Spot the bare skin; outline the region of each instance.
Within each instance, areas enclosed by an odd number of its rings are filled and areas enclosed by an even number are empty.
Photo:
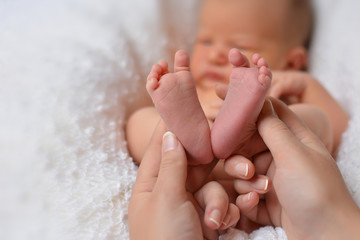
[[[267,60],[273,72],[273,82],[268,95],[283,99],[296,94],[297,104],[291,107],[296,113],[299,111],[300,116],[319,137],[333,154],[335,155],[343,131],[347,128],[348,116],[341,107],[323,87],[313,78],[309,74],[298,71],[306,67],[307,58],[306,49],[300,45],[290,45],[285,38],[283,23],[288,15],[287,5],[281,0],[273,1],[225,0],[206,0],[201,12],[198,32],[191,56],[191,73],[196,83],[196,90],[202,109],[210,123],[216,119],[223,102],[215,92],[215,86],[220,83],[227,84],[233,69],[227,56],[230,50],[234,47],[241,49],[242,53],[249,59],[257,52]],[[154,107],[146,107],[135,112],[128,120],[126,127],[126,135],[129,151],[135,162],[140,162],[156,126],[162,117]],[[268,11],[269,6],[277,10],[275,19],[272,11]],[[302,84],[291,84],[295,81]],[[200,157],[198,161],[206,161]],[[307,105],[311,107],[306,112]],[[188,125],[188,120],[182,123]],[[197,130],[193,128],[192,131],[202,132]],[[224,93],[222,98],[226,98]]]
[[[241,144],[248,140],[253,141],[257,140],[255,124],[258,112],[253,113],[250,119],[246,113],[242,119],[241,114],[247,111],[242,110],[247,108],[250,113],[253,108],[260,109],[270,84],[271,73],[266,62],[257,55],[254,56],[253,62],[257,67],[249,68],[248,59],[237,50],[232,50],[229,55],[229,62],[238,67],[233,69],[235,77],[230,80],[235,85],[234,98],[228,105],[224,104],[224,109],[232,113],[238,111],[240,124],[235,125],[239,122],[233,121],[231,116],[222,113],[217,117],[218,121],[212,131],[212,147],[209,138],[210,129],[208,124],[212,119],[206,118],[196,95],[196,86],[193,81],[187,65],[188,58],[186,53],[181,51],[177,54],[175,62],[175,73],[168,73],[166,62],[162,61],[155,65],[149,75],[147,87],[157,108],[148,107],[137,112],[129,119],[127,130],[127,138],[129,142],[129,149],[135,161],[139,162],[143,155],[150,138],[160,119],[164,120],[168,128],[178,135],[192,159],[192,164],[207,163],[212,160],[211,148],[216,149],[229,151],[224,155],[218,155],[219,158],[225,158],[235,150],[240,148],[240,154],[246,151],[251,155],[262,149],[249,150],[241,149]],[[333,148],[330,121],[325,113],[319,108],[312,105],[299,103],[290,106],[322,141],[330,152]],[[220,131],[216,132],[216,126],[223,116],[223,123],[217,126],[230,126],[227,133],[228,137],[233,137],[235,143],[232,149],[217,145],[216,141],[221,143],[221,139],[227,136]],[[248,71],[253,73],[246,77],[250,83],[254,83],[258,91],[247,91],[254,86],[244,84],[236,78],[240,71]],[[223,169],[221,160],[213,172],[215,179],[229,179]],[[242,97],[236,95],[241,86],[245,92],[246,99],[252,100],[246,104],[242,102],[240,113],[238,100]],[[198,149],[204,149],[201,154],[205,152],[207,156],[198,154]],[[225,98],[227,92],[219,93],[220,97]],[[163,101],[163,96],[169,97],[168,101]],[[202,136],[201,142],[195,136]],[[185,99],[187,108],[183,108]],[[168,95],[170,88],[172,95]],[[237,127],[239,131],[232,131]],[[196,148],[194,143],[199,143]],[[242,128],[247,130],[241,132]],[[314,117],[318,121],[313,121]],[[264,87],[263,83],[268,84]]]
[[[217,158],[224,159],[229,157],[234,151],[238,149],[252,137],[256,131],[256,122],[266,96],[271,84],[271,72],[268,63],[258,54],[253,55],[252,61],[255,67],[250,68],[249,60],[236,49],[232,49],[229,54],[229,59],[234,68],[230,76],[229,88],[223,105],[214,123],[211,133],[211,139],[214,153]]]
[[[154,81],[150,79],[149,90],[157,107],[152,106],[140,109],[129,117],[126,127],[126,137],[130,154],[136,163],[140,163],[152,136],[157,130],[156,126],[165,120],[167,126],[178,136],[186,151],[192,164],[208,162],[212,155],[208,149],[212,149],[217,156],[226,156],[235,148],[240,148],[236,153],[249,157],[261,151],[264,145],[252,144],[257,142],[260,137],[257,131],[250,131],[255,120],[250,118],[245,121],[238,112],[237,118],[243,119],[242,126],[248,127],[247,131],[241,133],[225,130],[232,138],[238,137],[230,147],[224,146],[220,143],[208,144],[211,139],[209,135],[212,124],[217,119],[219,125],[238,127],[230,114],[221,113],[223,120],[218,116],[228,90],[227,84],[233,71],[233,65],[238,67],[242,65],[232,62],[228,57],[229,52],[233,47],[238,49],[250,60],[255,53],[260,53],[267,61],[273,72],[272,85],[267,94],[288,102],[290,108],[298,115],[317,136],[334,156],[343,132],[347,128],[348,116],[332,96],[310,75],[299,70],[306,68],[307,57],[306,48],[300,44],[290,44],[284,32],[284,22],[287,22],[286,16],[290,15],[287,6],[288,0],[267,1],[235,0],[206,0],[202,10],[197,37],[191,55],[191,74],[195,82],[194,89],[191,77],[186,77],[186,89],[190,89],[186,94],[181,90],[181,95],[187,96],[186,105],[178,103],[185,100],[175,94],[177,101],[169,101],[160,103],[161,88],[167,73],[167,64],[162,60],[155,71]],[[195,192],[204,181],[216,180],[224,186],[229,196],[230,202],[234,202],[237,195],[234,189],[234,178],[224,171],[224,161],[220,160],[215,167],[216,161],[210,162],[210,166],[190,173],[188,177],[195,180],[186,186]],[[235,176],[249,179],[259,194],[263,194],[271,184],[267,178],[251,177],[255,169],[246,161],[234,166]],[[168,75],[173,77],[179,75],[189,75],[188,64],[183,65],[181,61],[175,65],[175,72]],[[250,103],[241,103],[242,107],[249,106],[259,107],[263,94],[258,98],[251,98]],[[235,112],[239,111],[237,104],[227,98],[225,106],[227,110]],[[246,141],[240,138],[249,138],[245,147],[252,146],[261,146],[257,149],[242,149],[242,143]],[[215,127],[213,134],[215,140],[216,136],[228,137]],[[211,174],[207,180],[198,175],[205,175]],[[219,92],[219,84],[224,84],[223,90]],[[256,73],[252,81],[259,82]],[[251,117],[256,118],[256,113],[251,113]],[[233,99],[238,100],[238,96],[234,94]],[[255,71],[252,67],[244,70]],[[269,11],[270,6],[277,11]],[[199,139],[194,139],[195,132]],[[236,93],[234,89],[228,92]],[[166,75],[162,79],[160,75]],[[189,166],[196,168],[201,166]],[[237,180],[235,188],[239,184]],[[197,143],[198,149],[194,147]],[[193,115],[189,116],[192,111]]]
[[[208,182],[195,192],[190,191],[185,188],[185,182],[188,180],[187,175],[193,170],[187,169],[188,163],[185,152],[177,138],[171,132],[161,133],[164,129],[159,126],[162,130],[159,129],[153,137],[142,162],[132,194],[129,209],[129,226],[131,239],[218,239],[218,230],[223,230],[235,225],[240,216],[238,208],[234,204],[230,203],[226,193],[219,183],[215,182]]]
[[[265,102],[258,124],[258,129],[274,158],[264,167],[262,158],[259,170],[266,172],[269,167],[278,170],[273,172],[274,186],[277,195],[271,205],[256,206],[259,199],[258,195],[253,192],[238,197],[237,205],[252,220],[264,224],[274,224],[284,228],[289,239],[357,239],[359,235],[360,211],[349,192],[334,161],[323,145],[311,131],[279,100],[273,99]],[[174,136],[168,132],[163,137],[163,149],[161,154],[161,134],[155,135],[150,144],[143,161],[134,188],[129,209],[129,222],[131,239],[218,239],[216,232],[208,231],[219,227],[221,220],[221,212],[223,212],[223,223],[228,222],[224,227],[239,218],[238,211],[230,206],[222,188],[215,182],[206,185],[201,189],[202,193],[198,195],[187,191],[185,187],[187,162],[184,150]],[[240,159],[228,159],[225,167],[229,174],[238,177],[231,166]],[[202,213],[205,208],[205,223],[209,228],[201,228]],[[215,207],[218,212],[208,218],[206,212]],[[244,188],[239,188],[240,194]],[[284,145],[291,146],[284,149]],[[210,220],[207,224],[206,219]]]
[[[174,69],[174,73],[169,73],[167,63],[162,61],[154,65],[148,76],[146,87],[160,116],[164,121],[169,130],[175,133],[186,150],[189,157],[189,164],[205,164],[210,163],[213,159],[210,137],[210,128],[197,96],[195,82],[190,72],[189,62],[189,57],[186,52],[180,50],[175,54]]]
[[[214,123],[211,133],[211,144],[210,141],[210,131],[208,123],[197,96],[195,83],[189,70],[189,59],[187,55],[184,51],[178,51],[175,55],[175,72],[169,74],[167,64],[163,61],[153,66],[147,81],[147,89],[153,101],[155,106],[168,128],[175,133],[183,144],[190,158],[194,160],[189,163],[205,164],[211,162],[213,158],[211,148],[212,145],[216,158],[226,158],[236,150],[252,136],[256,130],[256,119],[261,109],[271,82],[271,73],[268,63],[256,53],[253,57],[253,64],[256,66],[251,68],[248,60],[238,49],[232,49],[229,53],[229,61],[234,67],[230,79],[229,90],[222,108]]]
[[[211,161],[214,155],[218,157],[229,156],[235,148],[241,148],[235,152],[250,158],[261,150],[265,145],[258,144],[259,134],[255,129],[258,110],[262,104],[265,91],[269,95],[285,101],[334,156],[341,139],[341,135],[347,127],[348,116],[336,101],[318,81],[302,70],[306,68],[307,60],[306,48],[296,39],[290,43],[288,36],[284,31],[290,14],[287,0],[266,1],[236,0],[206,0],[202,10],[196,41],[191,54],[190,73],[188,59],[183,53],[175,57],[175,73],[168,73],[166,62],[161,61],[152,69],[147,82],[147,88],[156,106],[140,109],[129,117],[126,127],[126,136],[129,151],[135,162],[140,163],[153,134],[159,134],[157,127],[165,122],[166,127],[175,133],[187,152],[191,164],[188,177],[187,189],[195,193],[204,182],[215,180],[222,184],[229,196],[229,201],[234,203],[238,194],[250,193],[251,200],[266,192],[271,188],[271,180],[267,177],[257,175],[262,174],[258,162],[265,163],[263,159],[254,162],[255,167],[245,158],[240,159],[230,167],[221,159],[215,167],[216,161],[204,165],[192,166]],[[244,58],[240,57],[240,62],[228,57],[231,48],[237,48],[250,60],[255,53],[261,54],[271,67],[273,75],[271,87],[263,86],[259,80],[259,73],[262,64],[252,60],[249,67]],[[242,84],[235,72],[247,71],[246,84]],[[245,216],[240,219],[240,225],[246,230],[251,230]],[[247,188],[237,179],[234,183],[234,178],[248,179],[252,189]],[[246,146],[261,146],[256,149],[242,149],[244,141]],[[251,96],[248,101],[242,101],[247,94]],[[242,211],[250,210],[252,206],[245,206]],[[215,127],[209,130],[215,120]],[[249,118],[244,117],[249,110]],[[236,155],[229,159],[238,159]],[[219,84],[225,85],[220,90]],[[235,115],[227,114],[234,111]],[[249,94],[254,88],[253,95]],[[270,7],[276,11],[269,11]],[[234,56],[241,56],[236,52]],[[250,111],[253,106],[256,110]]]
[[[239,194],[236,203],[243,215],[242,217],[262,226],[267,225],[282,226],[286,232],[288,239],[357,239],[359,235],[360,210],[351,196],[343,180],[340,172],[335,162],[323,144],[294,113],[281,101],[273,98],[265,102],[257,124],[259,132],[271,152],[265,152],[265,155],[252,158],[257,170],[261,174],[267,174],[273,182],[273,187],[263,198],[259,199],[259,194],[253,190],[252,183],[238,179],[235,187]],[[237,163],[238,159],[233,158],[227,160],[225,164],[225,170],[230,176],[238,177],[231,166]]]

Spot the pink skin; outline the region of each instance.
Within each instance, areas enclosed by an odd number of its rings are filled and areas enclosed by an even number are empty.
[[[190,72],[189,63],[189,57],[185,51],[180,50],[175,54],[174,65],[174,73],[168,73],[168,65],[165,61],[161,61],[153,66],[151,71],[148,76],[146,86],[147,90],[151,97],[156,108],[169,130],[175,134],[183,145],[187,152],[189,158],[189,163],[193,165],[210,163],[213,159],[210,137],[210,128],[207,120],[199,102],[196,90],[195,82]]]
[[[270,87],[272,75],[267,62],[258,54],[253,54],[252,61],[255,66],[251,68],[248,60],[238,49],[231,49],[229,53],[229,61],[234,67],[230,76],[230,81],[227,94],[222,107],[215,121],[211,131],[211,139],[214,156],[221,159],[227,159],[234,151],[242,148],[245,142],[251,138],[256,132],[256,122]]]

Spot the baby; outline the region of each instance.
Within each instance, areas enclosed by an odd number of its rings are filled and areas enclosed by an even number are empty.
[[[296,112],[320,138],[331,152],[335,153],[340,141],[341,135],[347,126],[348,117],[339,105],[316,80],[306,73],[298,71],[306,68],[307,60],[307,47],[310,37],[312,25],[312,10],[308,0],[275,0],[271,1],[261,0],[205,0],[202,10],[197,38],[194,46],[190,64],[188,55],[182,50],[175,55],[174,73],[169,73],[166,61],[161,61],[152,68],[147,81],[147,89],[152,98],[156,108],[150,107],[138,110],[130,118],[127,125],[127,137],[129,150],[135,161],[139,163],[156,126],[160,119],[164,120],[168,128],[176,134],[186,149],[193,164],[202,164],[211,162],[214,156],[221,159],[228,157],[246,141],[255,126],[257,115],[267,94],[282,99],[291,105],[292,110]],[[216,95],[215,86],[220,83],[229,83],[229,91],[224,102]],[[282,70],[273,74],[273,81],[270,87],[271,75],[269,65],[274,70]],[[214,122],[211,132],[209,126]],[[254,60],[250,64],[248,58]]]
[[[242,149],[245,143],[251,143],[256,135],[256,122],[258,115],[267,96],[279,98],[289,104],[292,109],[322,141],[329,151],[335,155],[342,135],[347,126],[348,117],[339,105],[317,81],[306,73],[301,71],[305,69],[307,64],[307,50],[312,28],[312,10],[308,0],[205,0],[202,9],[197,38],[190,58],[185,51],[178,51],[175,55],[173,73],[169,73],[168,66],[164,60],[153,66],[148,76],[146,86],[155,106],[140,109],[129,118],[126,131],[129,150],[135,162],[140,163],[152,135],[159,121],[163,120],[168,129],[177,136],[186,149],[190,164],[206,164],[212,162],[214,158],[221,159],[227,158],[237,151],[246,152]],[[221,160],[213,171],[215,179],[221,180],[225,178]],[[247,167],[239,169],[245,177],[248,173]],[[226,92],[221,84],[228,84]]]

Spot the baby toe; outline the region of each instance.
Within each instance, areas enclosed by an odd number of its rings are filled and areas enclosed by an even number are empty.
[[[161,68],[162,75],[163,74],[169,73],[168,72],[168,64],[165,60],[161,60],[158,64]]]
[[[259,73],[260,74],[262,74],[271,78],[272,78],[272,73],[270,69],[271,68],[265,67],[267,66],[262,66],[261,68],[260,66]]]
[[[260,57],[259,60],[258,60],[256,65],[260,68],[264,66],[268,68],[269,68],[269,64],[267,62],[264,58]]]
[[[235,67],[249,67],[250,65],[248,60],[246,56],[241,53],[239,49],[234,48],[229,51],[229,55],[228,58],[230,63]]]
[[[187,71],[191,70],[190,69],[190,59],[188,54],[184,50],[180,50],[176,52],[174,60],[174,72]]]

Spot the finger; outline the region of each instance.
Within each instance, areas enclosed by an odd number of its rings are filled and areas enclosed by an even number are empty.
[[[190,69],[190,60],[189,55],[185,52],[187,51],[182,50],[178,50],[175,55],[174,62],[174,72],[187,71],[191,70]]]
[[[270,165],[271,164],[273,159],[271,153],[269,151],[263,152],[253,157],[253,163],[255,167],[255,173],[259,175],[267,175],[268,170]]]
[[[168,64],[165,60],[161,60],[158,64],[161,66],[163,73],[164,74],[168,73]]]
[[[250,192],[250,193],[242,195],[241,195],[237,198],[236,203],[237,206],[240,210],[242,215],[246,217],[252,221],[258,224],[265,225],[272,225],[272,223],[267,209],[264,201],[260,200],[259,201],[259,196],[258,194],[254,192]]]
[[[234,187],[237,193],[240,194],[244,194],[250,192],[256,192],[260,194],[264,194],[268,192],[271,188],[272,183],[269,177],[268,176],[260,175],[255,175],[252,179],[248,180],[235,179],[234,182]]]
[[[225,216],[228,211],[229,201],[228,195],[218,182],[212,181],[203,186],[195,195],[195,198],[198,202],[201,208],[205,209],[205,213],[204,218],[205,225],[211,229],[219,229],[223,223]]]
[[[248,193],[239,195],[236,200],[236,204],[240,210],[242,214],[243,215],[245,214],[243,213],[248,213],[254,209],[259,204],[260,198],[258,193],[254,192],[250,192]],[[244,215],[247,216],[249,215]]]
[[[186,185],[186,189],[190,192],[193,193],[199,190],[204,184],[207,180],[211,172],[218,162],[218,159],[214,159],[211,163],[205,165],[189,166],[188,167],[188,176]]]
[[[249,179],[253,177],[255,172],[255,168],[253,163],[248,159],[240,155],[235,155],[225,160],[224,167],[224,171],[229,175],[235,178],[245,179]]]
[[[166,130],[165,124],[161,120],[155,130],[148,147],[141,162],[138,172],[136,181],[133,188],[133,193],[142,192],[149,192],[153,191],[157,178],[160,166],[161,159],[161,155],[162,137]]]
[[[267,99],[264,104],[258,120],[258,129],[259,133],[275,159],[275,164],[279,161],[286,159],[281,157],[284,153],[284,146],[293,150],[294,151],[301,149],[301,144],[293,132],[291,132],[285,123],[281,121],[275,112],[271,99]]]
[[[185,151],[183,147],[177,138],[173,133],[168,131],[163,136],[162,150],[162,154],[160,168],[157,181],[155,187],[154,191],[157,191],[157,189],[161,189],[160,191],[170,195],[177,196],[186,196],[185,184],[186,180],[187,172],[187,160]]]
[[[202,219],[204,219],[205,210],[200,206],[198,201],[195,198],[195,194],[188,193],[188,199],[191,201],[195,208],[201,221],[200,220],[203,233],[204,239],[214,239],[214,240],[219,238],[219,234],[217,230],[216,229],[214,230],[207,227]]]
[[[277,99],[270,98],[271,100],[271,105],[275,111],[279,119],[285,123],[287,128],[303,143],[306,142],[310,144],[305,144],[312,147],[318,150],[323,150],[325,149],[323,145],[314,134],[302,120],[283,102]]]
[[[316,148],[323,148],[321,143],[317,140],[315,140],[314,135],[309,131],[304,123],[284,104],[278,100],[274,99],[267,99],[264,104],[263,108],[258,121],[258,130],[265,143],[270,150],[275,160],[275,163],[280,163],[291,164],[292,158],[284,157],[284,155],[288,153],[287,149],[291,149],[291,152],[305,153],[302,142],[306,142]]]
[[[234,204],[232,203],[230,203],[228,207],[228,210],[225,216],[222,224],[220,228],[222,230],[229,229],[227,228],[232,227],[236,225],[239,220],[240,216],[240,212],[238,207]]]

